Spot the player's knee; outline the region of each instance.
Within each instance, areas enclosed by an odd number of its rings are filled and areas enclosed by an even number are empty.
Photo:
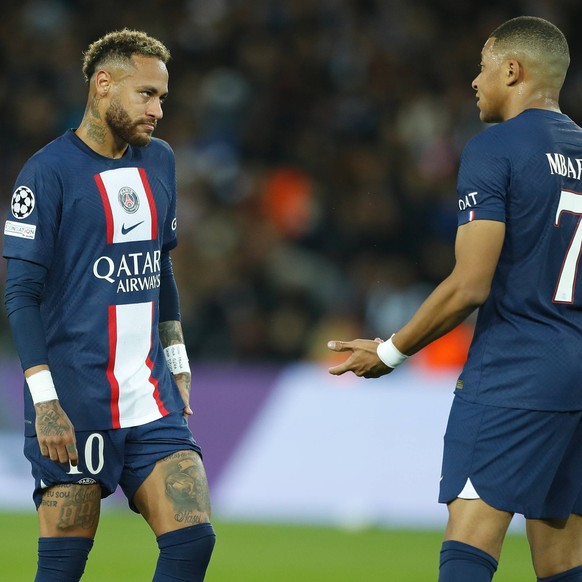
[[[582,580],[582,568],[580,555],[576,556],[572,556],[555,559],[540,559],[533,556],[533,564],[535,573],[539,580],[548,580],[548,582],[553,582],[553,580],[568,581]]]
[[[211,523],[204,523],[172,531],[158,536],[157,540],[160,553],[153,582],[161,582],[169,580],[188,582],[200,582],[204,580],[205,575],[215,544],[216,536]]]
[[[563,576],[563,580],[582,580],[582,521],[576,516],[566,520],[538,520],[528,519],[526,528],[531,551],[533,565],[537,576],[541,579],[549,578],[566,573],[573,572],[578,578],[573,575]]]
[[[497,560],[487,553],[480,549],[467,544],[450,540],[443,542],[440,556],[439,575],[439,582],[458,582],[462,581],[481,582],[491,582],[492,579],[497,569],[498,564]]]
[[[479,498],[467,500],[458,498],[449,504],[449,518],[445,538],[449,540],[457,540],[482,549],[498,559],[500,554],[504,538],[512,518],[511,513],[495,509]]]
[[[537,575],[536,573],[538,582],[578,582],[582,580],[582,565],[575,567],[568,570],[564,570],[552,575],[540,577],[538,573]]]

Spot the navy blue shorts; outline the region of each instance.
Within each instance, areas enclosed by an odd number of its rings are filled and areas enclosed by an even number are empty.
[[[93,484],[97,483],[101,486],[102,498],[109,496],[120,485],[129,501],[130,507],[137,512],[132,500],[135,493],[153,469],[157,461],[178,451],[192,450],[201,455],[201,450],[195,441],[185,419],[180,411],[146,424],[134,427],[101,431],[76,431],[76,438],[79,461],[77,467],[61,464],[41,455],[37,436],[25,437],[24,453],[32,466],[32,473],[35,480],[35,487],[33,498],[38,509],[44,490],[54,485],[65,484]]]
[[[566,412],[538,411],[506,408],[471,403],[455,395],[444,439],[444,450],[439,502],[447,503],[457,498],[469,479],[480,498],[494,508],[523,515],[531,519],[564,519],[573,513],[582,514],[582,411]]]

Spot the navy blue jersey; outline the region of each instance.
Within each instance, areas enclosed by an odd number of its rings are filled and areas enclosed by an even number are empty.
[[[506,225],[505,239],[488,298],[479,311],[474,337],[465,366],[457,384],[457,394],[465,399],[486,404],[542,410],[582,410],[582,282],[578,269],[582,246],[582,129],[562,113],[532,109],[484,131],[469,142],[463,152],[458,179],[459,225],[478,219],[501,221]]]
[[[49,363],[59,399],[77,430],[90,430],[137,426],[182,409],[183,403],[166,364],[158,333],[161,253],[176,246],[176,178],[173,152],[165,142],[154,138],[146,148],[129,147],[121,159],[110,159],[97,154],[79,139],[73,131],[69,131],[38,152],[26,163],[18,176],[4,233],[4,256],[35,262],[45,266],[48,272],[41,300],[41,314],[46,335]],[[34,417],[30,396],[26,390],[26,420]]]

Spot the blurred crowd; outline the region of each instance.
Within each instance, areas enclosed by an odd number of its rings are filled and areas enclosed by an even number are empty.
[[[562,110],[582,123],[582,57],[576,24],[582,21],[582,4],[577,0],[506,0],[475,3],[452,0],[106,0],[4,0],[0,28],[0,210],[5,214],[17,173],[26,159],[44,144],[79,122],[85,105],[87,89],[81,75],[82,50],[105,32],[124,27],[143,29],[164,41],[171,50],[169,95],[156,135],[168,141],[177,155],[179,192],[179,246],[172,254],[182,302],[182,320],[191,359],[276,362],[325,358],[327,339],[387,336],[404,322],[453,265],[456,222],[456,177],[459,155],[467,139],[482,130],[471,82],[477,73],[482,45],[490,32],[508,18],[524,14],[543,16],[560,26],[569,39],[573,62],[563,95]],[[11,349],[5,314],[1,314],[0,351]]]

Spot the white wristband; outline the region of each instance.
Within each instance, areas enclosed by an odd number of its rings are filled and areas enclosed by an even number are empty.
[[[185,344],[174,344],[167,347],[163,350],[169,370],[173,375],[186,372],[189,373],[191,372],[190,368],[188,364],[188,359]]]
[[[26,379],[32,398],[34,404],[53,400],[58,400],[58,396],[53,381],[52,376],[49,370],[42,370],[34,374],[27,378]]]
[[[377,354],[384,364],[391,368],[395,368],[398,366],[408,358],[408,356],[400,352],[394,345],[392,341],[393,334],[388,340],[378,344],[377,349]]]

